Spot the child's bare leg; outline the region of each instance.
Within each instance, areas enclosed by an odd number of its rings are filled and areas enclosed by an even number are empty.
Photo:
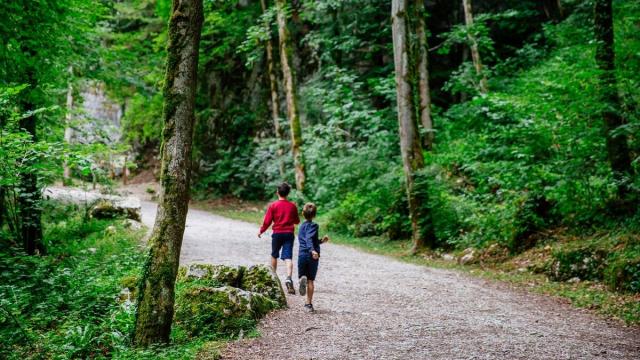
[[[293,268],[293,264],[291,259],[286,259],[285,262],[287,270],[287,277],[290,278],[292,277]]]
[[[314,291],[314,281],[310,280],[308,280],[307,285],[307,299],[306,304],[312,304],[312,302]]]
[[[271,258],[271,266],[274,272],[276,272],[277,268],[277,260],[279,259],[272,257]]]

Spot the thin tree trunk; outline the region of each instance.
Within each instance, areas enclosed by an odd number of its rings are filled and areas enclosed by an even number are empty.
[[[64,141],[66,144],[70,144],[72,139],[73,134],[73,130],[71,126],[73,105],[73,66],[69,66],[69,76],[66,98],[66,109],[65,122]],[[69,182],[71,178],[71,170],[69,166],[67,161],[65,160],[63,164],[63,186],[66,186]]]
[[[602,114],[605,126],[606,147],[609,161],[615,177],[619,184],[619,196],[624,197],[628,187],[627,183],[632,171],[630,154],[626,134],[615,131],[621,126],[625,124],[625,120],[621,115],[621,104],[618,92],[615,68],[614,34],[612,0],[595,0],[594,16],[595,36],[597,41],[596,56],[596,62],[600,72],[600,94],[604,108]]]
[[[275,73],[275,63],[273,57],[273,42],[271,38],[271,24],[267,21],[264,22],[265,29],[270,35],[265,45],[267,62],[268,76],[270,85],[271,103],[271,112],[275,133],[278,140],[282,139],[282,130],[280,126],[279,103],[277,87],[277,79]],[[284,179],[285,173],[285,166],[283,156],[285,150],[278,146],[277,154],[279,165],[279,170],[281,178]],[[264,14],[267,10],[266,0],[261,0],[261,5]]]
[[[542,2],[544,11],[547,18],[555,23],[561,21],[564,17],[564,11],[560,0],[543,0]]]
[[[164,120],[162,155],[161,183],[162,187],[154,229],[149,240],[150,248],[140,284],[134,341],[139,346],[147,346],[154,343],[168,342],[174,313],[175,285],[183,236],[188,208],[191,167],[191,153],[195,118],[194,114],[199,44],[203,18],[203,0],[173,0],[171,16],[169,23],[166,72],[163,92],[164,104],[163,116]]]
[[[488,93],[488,85],[487,78],[483,71],[483,66],[480,55],[478,47],[477,40],[471,30],[473,25],[473,16],[471,0],[463,0],[463,5],[465,17],[465,21],[467,28],[467,32],[470,43],[470,48],[473,62],[477,75],[480,79],[479,85],[479,89],[481,93]]]
[[[41,210],[41,194],[37,182],[37,174],[33,171],[29,170],[20,174],[21,182],[18,200],[21,224],[21,236],[24,249],[28,255],[35,255],[37,250],[41,254],[46,253],[42,241]],[[26,131],[31,137],[31,141],[35,143],[38,141],[36,129],[36,116],[32,114],[20,121],[20,127]],[[25,110],[30,111],[35,108],[31,102],[25,103]],[[24,165],[29,166],[33,160]]]
[[[408,0],[392,0],[392,30],[397,98],[397,106],[399,129],[400,145],[406,182],[409,209],[412,226],[413,252],[424,246],[424,240],[420,234],[418,211],[419,206],[415,191],[415,173],[425,165],[417,126],[417,119],[414,111],[413,92],[411,82],[412,75],[410,67],[409,40],[407,21]]]
[[[281,65],[283,73],[286,97],[287,109],[287,113],[290,124],[291,138],[292,142],[291,146],[295,170],[296,187],[298,191],[303,192],[306,179],[304,161],[302,149],[303,144],[300,120],[297,105],[295,81],[292,66],[292,48],[289,33],[287,26],[286,10],[287,0],[276,0],[279,35]]]
[[[431,101],[429,81],[428,62],[428,45],[426,33],[425,16],[424,0],[414,0],[416,19],[416,33],[418,40],[418,73],[419,77],[418,81],[419,93],[419,115],[425,134],[423,140],[423,144],[426,149],[431,149],[434,141],[434,133],[431,109]]]
[[[124,158],[123,169],[122,181],[125,186],[127,185],[128,181],[128,170],[127,166],[128,158],[128,154],[125,154]]]

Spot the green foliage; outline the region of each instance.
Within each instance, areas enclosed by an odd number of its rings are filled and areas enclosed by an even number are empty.
[[[580,241],[572,241],[555,247],[551,258],[546,265],[545,272],[552,280],[565,281],[574,278],[581,280],[601,281],[608,285],[612,290],[634,293],[640,292],[639,282],[640,278],[640,242],[637,236],[633,234],[621,234],[614,232],[606,235],[599,235]]]
[[[158,146],[162,131],[162,114],[163,100],[160,93],[156,93],[149,97],[139,94],[134,94],[130,100],[130,104],[126,111],[122,120],[124,126],[123,130],[127,141],[132,144],[136,144],[142,146],[150,146],[148,145]]]
[[[636,242],[635,244],[625,247],[623,251],[617,251],[610,255],[608,259],[608,266],[604,273],[604,280],[612,289],[634,293],[640,293],[640,243]]]
[[[459,26],[435,35],[444,41],[430,60],[437,71],[442,56],[451,56],[468,44],[470,30],[476,38],[491,74],[491,93],[477,97],[477,75],[469,62],[457,67],[447,64],[448,83],[433,90],[436,143],[434,150],[426,154],[427,168],[417,176],[417,192],[423,200],[421,224],[435,231],[439,247],[482,247],[495,242],[516,253],[535,245],[535,232],[554,226],[616,227],[620,214],[616,207],[617,187],[607,161],[599,96],[598,71],[595,65],[591,24],[592,10],[589,4],[570,5],[570,17],[556,25],[531,20],[539,15],[535,2],[509,2],[496,7],[493,13],[478,13],[473,27]],[[294,35],[302,36],[297,51],[305,59],[301,67],[299,101],[303,119],[303,137],[308,181],[304,196],[295,197],[320,203],[329,215],[328,227],[356,236],[385,235],[393,239],[407,237],[410,231],[397,144],[397,127],[394,110],[395,92],[390,64],[375,59],[378,52],[389,48],[388,27],[380,27],[377,19],[386,18],[373,1],[306,1],[292,12],[300,15],[300,23],[293,22]],[[285,161],[285,179],[292,181],[291,160],[279,158],[276,150],[287,144],[272,138],[242,139],[242,133],[235,136],[244,150],[220,144],[224,150],[204,172],[207,186],[243,197],[271,196],[273,185],[282,180],[278,164]],[[628,124],[619,130],[628,133],[635,155],[639,151],[634,133],[639,121],[633,84],[637,84],[640,65],[632,55],[638,48],[638,37],[632,26],[640,9],[630,2],[618,2],[616,28],[618,71]],[[247,33],[246,50],[254,53],[267,35],[259,18]],[[459,103],[442,101],[443,92],[463,95],[468,99]],[[517,40],[505,38],[507,32],[517,34]],[[248,126],[261,124],[255,120],[243,122]],[[353,57],[365,48],[361,59]],[[261,66],[259,62],[251,61],[253,68]],[[490,7],[481,2],[480,9]]]
[[[85,221],[82,213],[70,207],[62,208],[47,203],[45,237],[49,255],[39,257],[26,256],[21,251],[3,244],[0,253],[0,284],[0,304],[4,312],[0,317],[1,328],[0,355],[9,358],[48,358],[52,357],[81,358],[104,356],[128,347],[128,335],[132,328],[133,314],[132,305],[116,301],[120,291],[119,278],[137,271],[142,257],[137,241],[140,235],[126,231],[116,222],[100,220]],[[116,232],[106,231],[113,224],[116,228]]]
[[[557,45],[547,58],[517,72],[503,75],[508,81],[497,78],[492,91],[487,95],[451,107],[435,120],[439,129],[437,146],[429,161],[438,165],[427,185],[430,199],[429,208],[433,212],[439,237],[456,246],[466,247],[498,242],[516,252],[532,245],[530,235],[540,229],[561,224],[585,227],[616,226],[616,188],[606,156],[602,119],[596,116],[599,112],[597,72],[593,58],[593,44],[589,42],[590,37],[582,34],[588,31],[585,13],[578,11],[562,24],[546,27],[545,37]],[[508,64],[533,64],[526,58],[540,59],[540,52],[524,51],[517,54],[518,60],[507,60]],[[624,78],[637,79],[627,69],[638,63],[620,63],[620,74],[625,73]],[[621,26],[617,28],[619,38],[637,39],[637,35]],[[637,117],[629,114],[629,127],[637,126]],[[624,53],[628,42],[618,41],[619,53]],[[640,9],[634,8],[636,15]]]

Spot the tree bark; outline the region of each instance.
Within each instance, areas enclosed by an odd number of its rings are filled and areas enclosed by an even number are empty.
[[[413,252],[425,245],[424,240],[420,234],[418,211],[419,204],[415,191],[415,173],[425,165],[418,131],[413,98],[412,77],[410,66],[409,39],[407,22],[408,0],[392,0],[392,30],[397,98],[397,108],[399,128],[400,145],[406,184],[407,195],[412,227]]]
[[[483,71],[483,66],[480,55],[478,47],[477,40],[475,36],[472,32],[473,20],[473,16],[471,0],[463,0],[463,6],[465,17],[465,21],[467,28],[468,40],[469,38],[472,59],[476,72],[476,73],[479,78],[479,91],[485,95],[488,91],[488,83],[486,75]]]
[[[429,81],[428,62],[428,45],[426,33],[424,0],[414,0],[416,19],[416,27],[415,31],[418,39],[418,73],[419,77],[418,82],[419,92],[419,115],[425,134],[423,138],[423,146],[427,149],[431,149],[435,138],[431,109],[431,101]]]
[[[615,57],[612,0],[595,0],[594,16],[595,36],[597,43],[595,59],[600,72],[600,95],[604,108],[602,115],[604,120],[607,154],[615,178],[619,183],[619,195],[623,198],[628,190],[628,182],[632,172],[631,159],[626,134],[615,131],[625,124],[625,120],[621,115],[621,103],[618,92],[615,70]]]
[[[154,343],[168,342],[174,310],[175,284],[184,229],[188,209],[192,143],[195,118],[194,114],[199,44],[203,18],[203,7],[202,0],[173,0],[168,34],[167,61],[163,93],[164,99],[163,119],[164,123],[163,133],[161,183],[162,187],[156,220],[149,242],[151,246],[139,286],[138,303],[134,341],[139,346],[147,346]]]
[[[279,35],[280,57],[284,81],[287,107],[287,114],[289,119],[292,143],[291,147],[294,162],[296,187],[298,191],[303,192],[306,180],[304,160],[302,149],[303,144],[301,127],[297,103],[295,81],[292,66],[292,47],[288,29],[287,27],[286,0],[276,0]]]
[[[41,211],[41,194],[37,182],[37,173],[29,169],[20,174],[21,182],[18,200],[21,224],[21,236],[25,252],[30,255],[34,255],[38,252],[44,255],[45,249],[42,240]],[[38,141],[36,129],[36,117],[34,114],[20,120],[20,127],[30,135],[33,143]],[[25,111],[33,111],[35,107],[30,100],[25,103]],[[24,164],[28,167],[33,163],[33,159]]]
[[[273,42],[271,36],[271,24],[267,21],[264,22],[265,30],[270,34],[268,39],[265,43],[268,75],[270,85],[271,105],[271,113],[276,137],[278,140],[282,139],[282,131],[280,126],[279,103],[277,87],[277,79],[275,73],[275,63],[273,57]],[[280,175],[284,180],[285,172],[284,161],[282,157],[285,151],[278,145],[277,155],[279,163],[279,169]],[[266,0],[260,0],[263,12],[266,13],[267,9]]]
[[[66,110],[65,121],[64,142],[70,145],[73,134],[73,130],[71,126],[72,117],[73,101],[73,86],[72,82],[73,76],[73,68],[71,65],[69,68],[69,74],[70,76],[68,82],[66,98]],[[71,178],[71,170],[69,166],[67,161],[65,160],[63,164],[63,186],[66,186],[68,182]]]
[[[128,159],[128,154],[125,154],[124,157],[123,167],[122,182],[125,187],[128,183],[128,169],[127,165]]]

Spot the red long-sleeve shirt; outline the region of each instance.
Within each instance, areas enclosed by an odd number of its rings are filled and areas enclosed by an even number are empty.
[[[272,229],[274,233],[294,233],[294,229],[295,225],[300,223],[297,206],[295,204],[286,200],[278,200],[270,204],[265,215],[263,223],[260,229],[260,233],[264,233],[269,227],[273,223]]]

